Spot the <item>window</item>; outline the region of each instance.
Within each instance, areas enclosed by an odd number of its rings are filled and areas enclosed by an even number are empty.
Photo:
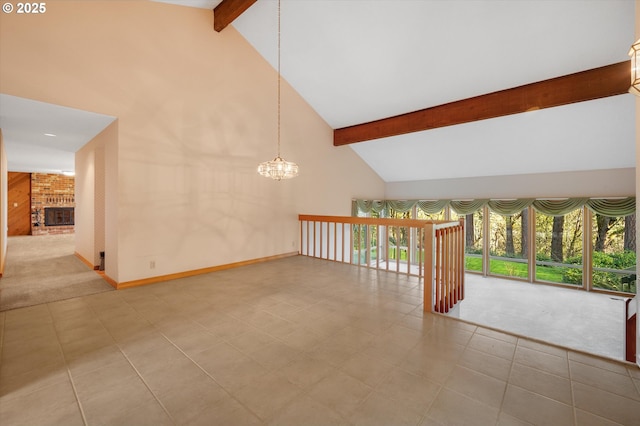
[[[484,214],[482,208],[472,214],[464,215],[459,215],[453,211],[451,214],[452,220],[458,220],[463,217],[465,221],[465,267],[466,271],[475,272],[482,272],[483,268],[483,263],[482,259],[483,255],[483,220]]]
[[[598,289],[636,293],[636,282],[635,278],[636,270],[636,221],[635,214],[624,217],[608,217],[594,212],[592,220],[592,287]]]
[[[502,215],[494,212],[490,212],[490,232],[489,236],[490,250],[490,266],[489,273],[493,275],[505,276],[517,278],[528,278],[527,242],[526,238],[528,234],[527,229],[528,213],[528,209],[524,209],[519,213],[512,215]]]
[[[550,216],[536,211],[535,216],[536,270],[535,280],[539,281],[572,285],[582,286],[583,268],[583,207],[562,216]]]

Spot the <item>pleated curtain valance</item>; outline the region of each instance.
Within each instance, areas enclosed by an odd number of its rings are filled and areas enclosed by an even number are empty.
[[[492,211],[504,215],[514,215],[531,206],[537,211],[544,214],[555,216],[562,216],[586,205],[589,209],[598,214],[615,217],[620,216],[625,216],[635,213],[636,207],[636,197],[630,197],[622,199],[578,198],[558,199],[524,199],[502,200],[479,199],[475,200],[353,200],[353,215],[357,216],[358,212],[369,213],[392,209],[398,212],[404,213],[416,206],[426,214],[434,214],[438,213],[448,206],[459,215],[471,214],[487,205]]]

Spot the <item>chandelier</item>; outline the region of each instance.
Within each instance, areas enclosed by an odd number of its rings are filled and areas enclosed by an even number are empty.
[[[273,160],[260,163],[257,170],[260,175],[279,181],[283,179],[289,179],[298,176],[298,164],[284,160],[280,155],[281,137],[281,128],[280,124],[281,118],[281,82],[280,65],[281,23],[281,11],[280,0],[278,0],[278,35],[277,66],[277,72],[278,76],[277,85],[277,155]]]
[[[632,45],[628,53],[631,58],[631,84],[629,90],[629,92],[636,95],[640,95],[640,38]]]

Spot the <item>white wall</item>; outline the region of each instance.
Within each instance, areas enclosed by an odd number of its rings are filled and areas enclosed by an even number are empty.
[[[145,1],[120,2],[95,0],[91,2],[57,1],[47,6],[47,13],[30,20],[14,14],[0,14],[0,70],[4,93],[118,117],[116,142],[105,146],[105,246],[107,275],[119,283],[272,256],[297,251],[299,213],[349,214],[351,197],[384,197],[384,183],[364,162],[347,149],[333,148],[331,128],[284,82],[282,89],[282,157],[300,164],[301,177],[290,181],[274,182],[256,175],[257,164],[276,156],[277,112],[277,72],[230,26],[219,34],[212,29],[212,11]],[[42,58],[47,57],[46,78],[42,78]]]

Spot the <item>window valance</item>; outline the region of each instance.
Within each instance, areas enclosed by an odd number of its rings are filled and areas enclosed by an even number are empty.
[[[554,199],[529,199],[495,200],[484,199],[470,200],[353,200],[353,211],[355,216],[359,211],[365,213],[380,212],[386,209],[392,209],[399,212],[406,212],[416,206],[426,214],[436,214],[448,206],[459,215],[471,214],[487,205],[492,211],[504,215],[513,215],[530,206],[540,213],[555,216],[562,216],[585,205],[594,212],[606,216],[626,216],[636,212],[636,197],[629,197],[620,199],[580,198]]]

